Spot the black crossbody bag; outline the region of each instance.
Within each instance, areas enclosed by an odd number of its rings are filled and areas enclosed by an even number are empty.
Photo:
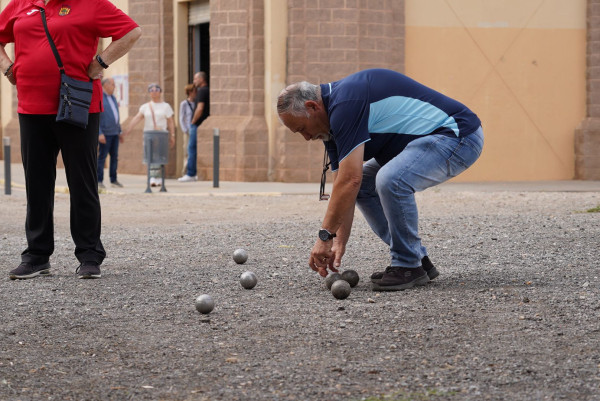
[[[86,128],[88,123],[89,111],[91,103],[93,91],[93,81],[80,81],[68,76],[65,71],[60,57],[54,42],[48,30],[45,13],[45,9],[40,9],[40,12],[47,37],[57,62],[61,75],[58,110],[57,114],[56,121],[69,123],[82,128]]]

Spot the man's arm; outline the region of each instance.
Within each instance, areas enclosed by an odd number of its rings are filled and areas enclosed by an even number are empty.
[[[334,258],[333,267],[338,268],[340,267],[342,258],[345,253],[347,243],[350,236],[354,217],[355,207],[352,207],[343,218],[342,223],[336,232],[336,236],[333,241],[332,251],[334,252]],[[337,176],[337,171],[333,173],[333,182],[335,183]]]
[[[197,125],[196,124],[197,122],[201,117],[203,113],[204,106],[204,102],[199,102],[196,107],[196,108],[192,117],[191,124]]]
[[[348,218],[349,212],[354,210],[355,201],[362,181],[363,169],[364,144],[361,144],[350,153],[345,159],[341,161],[333,185],[331,197],[323,223],[323,228],[327,229],[331,232],[336,232],[340,227]]]
[[[322,224],[322,227],[333,233],[339,233],[341,237],[339,243],[345,245],[349,237],[354,211],[356,198],[362,181],[362,171],[364,152],[364,143],[356,148],[340,163],[333,186],[331,196],[325,217]],[[333,245],[333,241],[322,241],[318,238],[310,255],[309,264],[310,267],[324,277],[327,275],[327,267],[333,267],[335,254],[332,250]]]

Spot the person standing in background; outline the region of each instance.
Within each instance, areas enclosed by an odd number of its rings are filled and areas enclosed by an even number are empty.
[[[117,179],[118,156],[119,142],[122,142],[120,120],[117,100],[113,95],[115,87],[114,79],[110,78],[106,78],[102,80],[104,110],[100,115],[100,124],[98,141],[99,147],[97,172],[98,178],[98,189],[104,189],[105,187],[103,183],[105,162],[107,155],[110,155],[109,174],[110,180],[113,187],[124,187]]]
[[[179,109],[179,119],[180,127],[183,133],[183,167],[182,174],[185,175],[187,170],[189,135],[191,122],[195,109],[195,105],[196,87],[192,84],[187,84],[184,89],[187,96],[180,104]]]
[[[141,105],[138,112],[133,118],[124,132],[123,136],[129,135],[131,131],[140,121],[144,120],[144,131],[168,131],[170,148],[175,145],[175,128],[173,116],[174,114],[172,107],[167,103],[162,100],[162,90],[160,86],[155,83],[148,84],[148,92],[150,97],[150,101]],[[161,173],[160,165],[156,164],[150,165],[150,185],[154,187],[163,185],[159,177]]]
[[[188,155],[187,170],[186,174],[179,178],[178,181],[183,182],[188,182],[197,181],[197,130],[200,125],[210,114],[209,90],[206,73],[202,72],[197,72],[194,76],[194,84],[197,90],[196,97],[196,106],[190,127],[190,134],[188,148]]]

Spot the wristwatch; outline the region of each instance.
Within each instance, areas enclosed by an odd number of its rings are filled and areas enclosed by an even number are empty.
[[[103,69],[105,69],[109,68],[109,65],[106,64],[99,54],[97,54],[95,58],[98,63],[100,64]]]
[[[328,241],[336,237],[336,234],[334,233],[329,232],[327,229],[320,229],[318,235],[320,240],[324,241]]]

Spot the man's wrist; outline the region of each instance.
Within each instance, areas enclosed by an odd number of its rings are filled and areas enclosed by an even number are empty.
[[[332,233],[326,229],[322,228],[319,231],[318,235],[319,239],[325,242],[326,242],[336,237],[336,233]]]

